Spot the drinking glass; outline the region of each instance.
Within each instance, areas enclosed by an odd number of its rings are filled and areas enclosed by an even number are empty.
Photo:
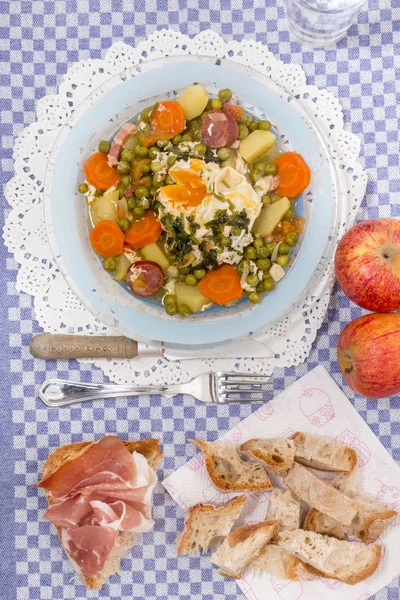
[[[349,27],[353,24],[362,8],[367,2],[367,0],[284,0],[287,21],[289,29],[299,42],[314,47],[324,47],[335,43],[344,36]]]

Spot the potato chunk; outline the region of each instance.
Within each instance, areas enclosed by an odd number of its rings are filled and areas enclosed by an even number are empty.
[[[287,197],[284,197],[268,206],[263,208],[260,213],[253,226],[252,233],[261,235],[262,236],[266,236],[270,234],[280,222],[285,214],[289,209],[291,207],[290,202]]]
[[[188,306],[191,312],[195,313],[200,312],[202,308],[206,305],[210,304],[210,300],[204,297],[197,286],[189,286],[184,283],[176,283],[175,287],[175,291],[177,299],[178,307],[184,304]]]
[[[186,120],[190,120],[200,115],[204,110],[207,104],[209,98],[209,94],[203,86],[198,84],[187,86],[181,93],[177,99],[177,101],[181,106],[183,108]]]
[[[261,130],[255,130],[249,134],[246,138],[241,141],[239,151],[244,160],[250,163],[257,159],[273,147],[276,137],[274,134],[269,131]]]

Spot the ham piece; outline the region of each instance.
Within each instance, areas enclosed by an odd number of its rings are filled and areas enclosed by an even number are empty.
[[[64,464],[49,477],[39,482],[37,486],[45,489],[49,495],[58,502],[48,507],[44,517],[62,530],[61,539],[66,550],[79,566],[83,575],[94,575],[102,569],[112,548],[116,545],[119,532],[143,532],[153,528],[154,522],[151,518],[151,500],[152,492],[157,481],[157,476],[149,466],[145,457],[137,452],[131,454],[121,440],[114,436],[107,436],[87,446],[80,455]]]
[[[134,134],[138,128],[134,124],[130,123],[126,123],[119,131],[111,144],[110,150],[108,154],[108,158],[107,162],[110,167],[115,166],[118,162],[122,149],[123,144],[125,143],[129,136]]]

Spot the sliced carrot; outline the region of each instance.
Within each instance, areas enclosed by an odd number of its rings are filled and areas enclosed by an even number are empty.
[[[165,101],[157,104],[154,111],[150,122],[152,129],[144,138],[143,143],[146,146],[150,146],[162,139],[171,139],[184,130],[185,126],[185,117],[183,109],[177,101]]]
[[[105,191],[110,187],[118,184],[120,180],[120,176],[115,167],[110,167],[107,163],[107,155],[101,152],[97,152],[89,157],[83,166],[87,181],[98,189]]]
[[[241,298],[243,291],[240,284],[240,276],[234,267],[230,265],[223,265],[213,271],[208,271],[203,279],[200,280],[198,286],[201,293],[207,298],[220,305],[223,305]]]
[[[157,241],[162,231],[162,228],[153,211],[148,211],[143,218],[136,220],[126,232],[125,235],[125,242],[135,249],[141,248],[146,245]]]
[[[122,253],[123,252],[124,238],[124,234],[115,222],[108,220],[101,220],[91,231],[89,237],[91,244],[96,253],[105,258],[109,257],[113,257]]]
[[[227,106],[224,106],[224,110],[228,111],[234,118],[239,124],[241,120],[241,119],[245,113],[245,110],[241,107],[237,105],[233,104],[231,104]]]
[[[274,163],[278,166],[280,183],[276,191],[277,194],[294,198],[298,196],[306,189],[310,182],[311,178],[311,172],[301,155],[293,152],[287,152],[277,157]]]
[[[302,233],[305,221],[306,220],[302,217],[293,217],[292,221],[293,229],[292,231],[298,235]]]

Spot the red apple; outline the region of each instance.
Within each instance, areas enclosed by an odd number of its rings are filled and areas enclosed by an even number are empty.
[[[388,218],[384,219],[367,220],[358,224],[348,231],[340,241],[336,252],[335,261],[336,276],[343,291],[352,301],[361,307],[374,312],[390,312],[400,309],[400,221]]]
[[[346,383],[356,392],[361,395],[372,398],[377,398],[391,396],[400,392],[400,314],[394,313],[376,313],[360,317],[349,323],[340,334],[337,348],[339,365]]]

